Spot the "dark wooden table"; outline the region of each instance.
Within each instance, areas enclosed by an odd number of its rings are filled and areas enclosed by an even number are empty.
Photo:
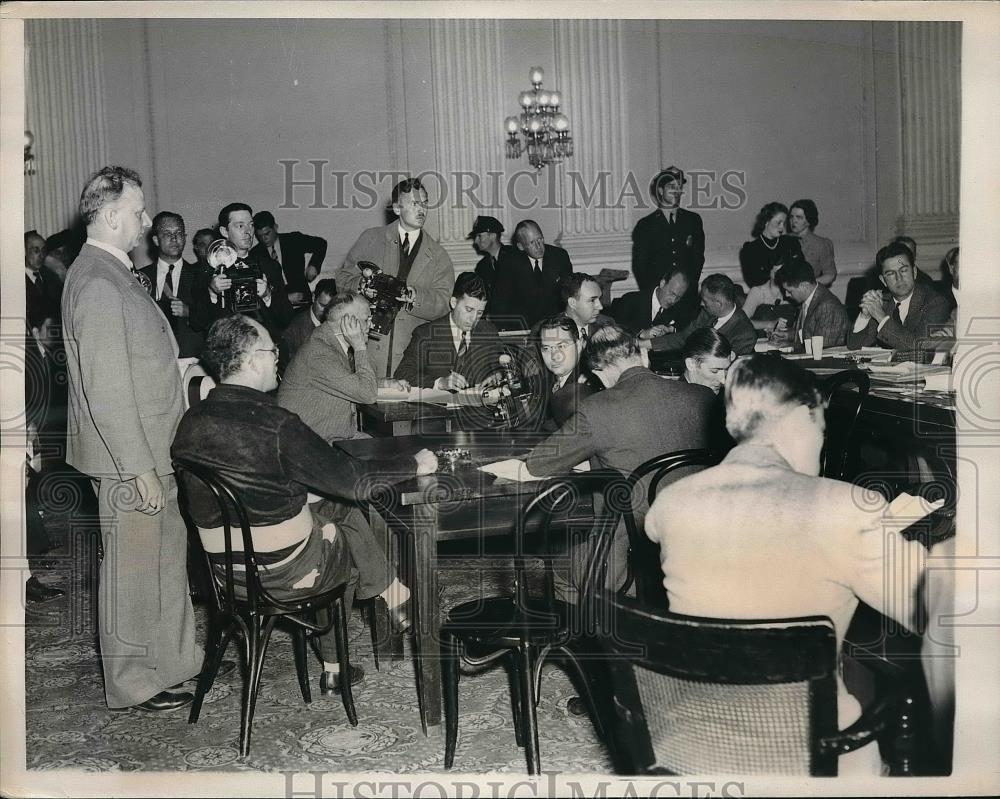
[[[423,432],[450,431],[456,410],[440,404],[413,402],[377,402],[370,404],[357,406],[361,421],[361,429],[375,436],[400,436]]]
[[[402,436],[342,441],[333,445],[351,457],[361,461],[390,456],[405,458],[422,449],[460,448],[471,453],[472,464],[452,471],[445,468],[435,474],[413,478],[391,485],[388,477],[376,503],[404,544],[413,616],[417,686],[422,724],[426,735],[439,734],[441,721],[440,624],[439,581],[444,577],[438,568],[438,543],[443,541],[507,535],[520,507],[540,489],[542,481],[520,482],[499,478],[478,470],[476,466],[510,458],[523,457],[534,445],[546,438],[546,434],[532,433],[477,431]]]

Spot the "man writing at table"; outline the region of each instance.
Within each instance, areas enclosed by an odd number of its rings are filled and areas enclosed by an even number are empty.
[[[368,338],[371,327],[371,312],[369,302],[363,297],[351,291],[337,293],[329,305],[323,323],[314,330],[287,367],[277,398],[280,405],[296,414],[314,431],[328,442],[366,436],[358,430],[356,405],[375,403],[378,387],[409,389],[407,381],[377,377],[368,349]]]
[[[879,279],[888,290],[888,298],[883,297],[881,292],[873,290],[866,292],[861,301],[861,312],[855,322],[853,330],[847,335],[847,346],[851,349],[876,345],[899,350],[933,349],[935,344],[927,339],[949,321],[950,309],[947,300],[927,284],[917,281],[913,254],[904,243],[894,242],[879,250],[875,258],[880,272]]]
[[[910,628],[925,554],[920,543],[903,541],[896,533],[911,521],[892,521],[888,501],[861,496],[851,484],[819,477],[820,455],[824,441],[824,406],[813,375],[793,362],[770,353],[739,360],[730,368],[726,383],[726,427],[738,444],[719,465],[681,479],[661,491],[646,516],[646,534],[661,547],[661,563],[671,612],[712,618],[759,619],[822,615],[833,619],[839,647],[860,600]],[[840,759],[841,773],[853,768],[878,773],[878,751],[869,745]],[[839,725],[842,730],[860,716],[860,707],[838,678]]]
[[[804,260],[792,260],[783,265],[776,274],[775,281],[800,308],[791,329],[783,337],[791,339],[791,344],[800,349],[804,347],[804,342],[814,336],[823,336],[823,347],[842,346],[850,325],[841,301],[824,286],[818,283],[812,266]]]
[[[498,368],[498,358],[502,353],[496,329],[490,321],[483,319],[487,303],[487,288],[482,278],[474,272],[463,272],[457,277],[449,302],[451,311],[447,315],[416,328],[393,377],[415,386],[458,391],[480,384]]]
[[[333,588],[350,580],[352,560],[357,569],[357,587],[351,592],[359,598],[380,597],[398,630],[407,627],[405,607],[410,591],[396,578],[362,511],[350,501],[367,499],[375,483],[365,477],[370,473],[380,480],[400,480],[437,471],[436,456],[423,449],[411,459],[395,459],[369,463],[364,473],[354,461],[330,447],[292,412],[280,407],[269,394],[277,385],[278,350],[265,327],[246,316],[234,315],[215,322],[208,333],[203,359],[218,384],[207,397],[185,413],[171,447],[171,455],[208,466],[235,488],[245,506],[266,587],[289,599]],[[216,502],[198,480],[188,482],[191,516],[200,529],[205,550],[218,556],[224,549],[219,511]],[[319,638],[320,655],[325,664],[320,690],[325,694],[339,689],[340,678],[333,630]],[[363,668],[352,665],[351,683],[361,681]],[[309,489],[326,498],[308,504]]]

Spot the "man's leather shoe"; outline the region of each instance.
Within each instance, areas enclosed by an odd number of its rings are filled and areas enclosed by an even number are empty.
[[[224,677],[228,675],[234,671],[236,664],[233,660],[226,659],[221,662],[218,670],[216,674],[216,679]],[[190,683],[196,684],[200,677],[200,673],[195,675],[187,680],[177,684],[170,686],[167,690],[173,691],[182,689],[186,685]]]
[[[136,709],[148,712],[160,712],[176,710],[190,704],[194,698],[193,694],[189,693],[171,693],[166,691],[162,691],[145,701],[132,707]],[[133,708],[126,707],[124,708],[115,708],[112,710],[121,711],[125,711]]]
[[[578,696],[573,696],[567,702],[567,709],[569,713],[575,716],[582,716],[587,715],[587,709],[586,704],[582,698]]]
[[[324,671],[321,675],[320,682],[320,694],[325,696],[334,693],[340,693],[341,689],[341,677],[340,673]],[[351,682],[349,683],[353,686],[361,682],[365,675],[363,667],[359,665],[350,664]]]
[[[385,613],[393,633],[398,635],[408,632],[412,626],[410,615],[410,599],[397,606],[391,608],[387,606],[385,599],[381,597],[375,597],[376,612]]]
[[[63,590],[47,586],[41,583],[36,577],[32,576],[26,581],[25,588],[26,598],[30,601],[38,603],[45,603],[60,598],[66,594]]]

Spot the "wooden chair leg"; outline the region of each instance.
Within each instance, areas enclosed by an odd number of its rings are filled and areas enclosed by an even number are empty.
[[[446,733],[444,766],[447,770],[452,768],[457,743],[458,725],[458,690],[460,678],[459,650],[460,644],[457,637],[445,632],[442,637],[442,678]]]
[[[196,723],[199,719],[204,697],[212,687],[220,665],[231,637],[232,629],[232,624],[224,628],[221,623],[212,622],[209,626],[207,639],[210,643],[206,652],[187,723]]]
[[[339,597],[333,606],[335,639],[341,678],[341,693],[343,702],[348,719],[352,726],[357,726],[358,721],[351,682],[351,671],[347,633],[347,617],[343,598]]]
[[[524,732],[524,723],[522,713],[522,698],[518,667],[512,661],[509,676],[513,720],[516,744],[523,748],[525,745]],[[513,661],[515,655],[511,654],[511,660]]]
[[[296,627],[292,631],[292,636],[293,650],[298,680],[303,699],[306,704],[311,703],[311,691],[309,681],[307,658],[306,633],[304,628]]]
[[[240,739],[240,758],[247,758],[249,751],[251,730],[264,659],[271,632],[277,617],[271,617],[261,626],[261,617],[252,613],[248,627],[249,652],[247,677],[244,686]]]
[[[366,603],[366,612],[370,629],[375,666],[379,671],[381,662],[388,661],[392,658],[392,636],[389,623],[388,615],[381,602],[372,599]]]
[[[522,645],[515,654],[516,677],[520,682],[521,715],[524,723],[524,739],[528,770],[529,775],[534,775],[540,773],[540,760],[537,721],[537,704],[534,675],[535,650],[531,645]]]

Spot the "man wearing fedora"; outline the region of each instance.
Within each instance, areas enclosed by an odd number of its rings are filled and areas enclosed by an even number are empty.
[[[491,216],[480,215],[476,217],[472,230],[466,238],[472,240],[475,251],[482,256],[475,268],[475,272],[484,282],[489,293],[491,292],[502,262],[516,253],[514,247],[502,244],[500,236],[505,230],[499,220]]]
[[[680,208],[680,201],[687,181],[683,171],[674,165],[656,174],[650,184],[650,194],[658,209],[639,220],[633,231],[632,268],[640,291],[650,291],[656,288],[663,276],[681,269],[688,272],[690,287],[697,288],[704,263],[705,240],[702,220],[699,214]]]

